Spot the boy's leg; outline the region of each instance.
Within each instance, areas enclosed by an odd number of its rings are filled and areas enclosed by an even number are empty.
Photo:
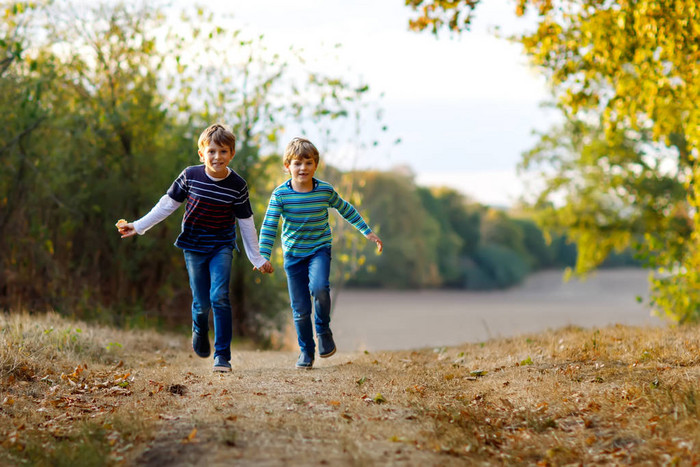
[[[329,278],[330,272],[331,252],[331,248],[329,247],[317,251],[311,259],[309,268],[310,290],[314,299],[316,336],[318,340],[318,353],[321,358],[326,358],[335,354],[336,350],[336,346],[330,328],[330,321],[331,303]]]
[[[210,300],[212,305],[215,337],[214,342],[214,358],[221,356],[227,363],[231,358],[232,320],[232,312],[229,297],[229,286],[232,264],[232,247],[224,247],[212,253],[209,263],[209,268],[208,273],[211,281]]]
[[[324,248],[315,252],[310,259],[309,270],[309,290],[314,299],[315,319],[315,327],[317,336],[330,332],[330,322],[331,302],[329,276],[330,276],[331,248]]]
[[[209,259],[208,255],[198,253],[189,251],[184,251],[185,262],[188,273],[190,286],[192,294],[192,304],[191,308],[192,322],[193,338],[193,348],[198,355],[205,357],[209,355],[210,349],[208,337],[208,326],[209,312],[211,308],[211,304],[209,296],[210,282],[209,267],[208,265]]]
[[[313,358],[315,351],[315,343],[313,337],[313,329],[311,319],[311,300],[309,292],[309,258],[299,258],[288,255],[284,256],[284,266],[287,279],[294,324],[297,333],[298,341],[301,351]]]

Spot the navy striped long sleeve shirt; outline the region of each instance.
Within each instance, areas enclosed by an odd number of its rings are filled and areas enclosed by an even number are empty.
[[[225,245],[235,245],[236,237],[236,218],[249,218],[253,214],[249,199],[247,185],[244,179],[233,171],[223,180],[215,181],[207,176],[204,165],[187,167],[173,183],[166,193],[175,201],[186,203],[182,224],[182,230],[174,245],[184,250],[206,253]]]

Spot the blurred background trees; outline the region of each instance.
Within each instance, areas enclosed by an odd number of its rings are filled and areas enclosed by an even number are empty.
[[[604,263],[610,255],[630,247],[653,273],[651,302],[656,310],[677,322],[700,319],[700,179],[700,73],[700,6],[696,0],[517,0],[514,13],[534,18],[535,29],[515,35],[512,39],[520,43],[533,65],[546,76],[564,124],[541,136],[539,144],[523,157],[522,169],[537,171],[545,182],[536,203],[539,221],[547,231],[565,232],[578,246],[578,257],[574,272],[581,275]],[[457,33],[468,30],[474,13],[478,8],[479,0],[409,0],[405,1],[416,13],[409,26],[417,31],[429,30],[436,34],[445,29]]]
[[[49,0],[41,2],[3,2],[0,34],[0,306],[4,310],[56,310],[63,314],[125,326],[161,325],[171,327],[189,325],[190,292],[181,252],[172,245],[180,229],[181,213],[175,213],[144,236],[121,241],[113,225],[118,218],[136,219],[147,213],[185,166],[197,164],[196,143],[200,131],[214,121],[224,121],[238,137],[237,155],[231,166],[248,180],[257,225],[262,221],[270,191],[286,179],[277,149],[281,133],[290,124],[325,135],[318,145],[324,153],[333,143],[338,122],[346,122],[357,148],[375,143],[365,130],[369,121],[381,128],[381,116],[366,84],[353,79],[329,76],[304,68],[302,57],[292,49],[284,58],[267,51],[263,39],[221,26],[226,19],[200,8],[167,18],[156,6],[100,3],[89,6]],[[323,163],[318,176],[333,183],[344,198],[354,203],[387,245],[382,256],[352,228],[334,218],[334,286],[410,288],[441,287],[477,290],[510,287],[538,269],[574,266],[578,252],[568,241],[570,233],[587,251],[575,222],[556,221],[567,213],[542,199],[541,209],[547,230],[541,230],[527,210],[510,211],[478,204],[452,189],[418,187],[405,167],[383,172],[336,169]],[[279,249],[272,257],[278,273],[266,277],[254,272],[245,258],[236,258],[232,289],[236,336],[264,342],[283,322],[289,308]],[[652,224],[671,228],[656,211],[671,210],[678,235],[691,236],[693,226],[682,222],[684,185],[672,177],[658,178],[650,162],[646,181],[635,178],[641,157],[624,137],[614,147],[621,173],[615,175],[616,190],[635,190],[658,203],[625,216],[626,241],[638,237]],[[525,162],[533,165],[555,150],[563,172],[584,146],[591,146],[591,157],[613,146],[602,135],[595,141],[577,136],[583,125],[561,129],[563,136],[543,140]],[[568,185],[564,175],[560,175],[552,190]],[[610,239],[611,247],[625,247],[626,242]]]

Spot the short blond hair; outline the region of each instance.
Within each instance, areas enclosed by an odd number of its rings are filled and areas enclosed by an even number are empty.
[[[287,145],[285,149],[283,161],[285,165],[290,165],[293,159],[313,159],[318,166],[320,157],[317,148],[307,139],[299,137],[294,137]]]
[[[198,148],[203,149],[212,142],[219,146],[229,147],[232,153],[235,153],[235,147],[236,139],[234,134],[224,125],[219,123],[215,123],[206,128],[201,134],[198,140]]]

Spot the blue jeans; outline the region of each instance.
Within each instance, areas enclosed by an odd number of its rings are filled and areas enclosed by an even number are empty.
[[[329,276],[330,275],[331,247],[326,247],[318,250],[308,257],[296,257],[289,255],[284,255],[284,268],[286,272],[294,323],[301,351],[311,356],[315,355],[315,344],[311,317],[313,296],[315,312],[314,322],[317,336],[329,331],[331,304]]]
[[[232,312],[229,297],[229,284],[232,265],[232,246],[225,246],[208,253],[199,253],[185,250],[184,255],[192,293],[192,331],[202,335],[208,334],[208,327],[209,312],[213,309],[214,337],[214,357],[221,356],[230,362],[231,356],[230,344],[232,337]]]

